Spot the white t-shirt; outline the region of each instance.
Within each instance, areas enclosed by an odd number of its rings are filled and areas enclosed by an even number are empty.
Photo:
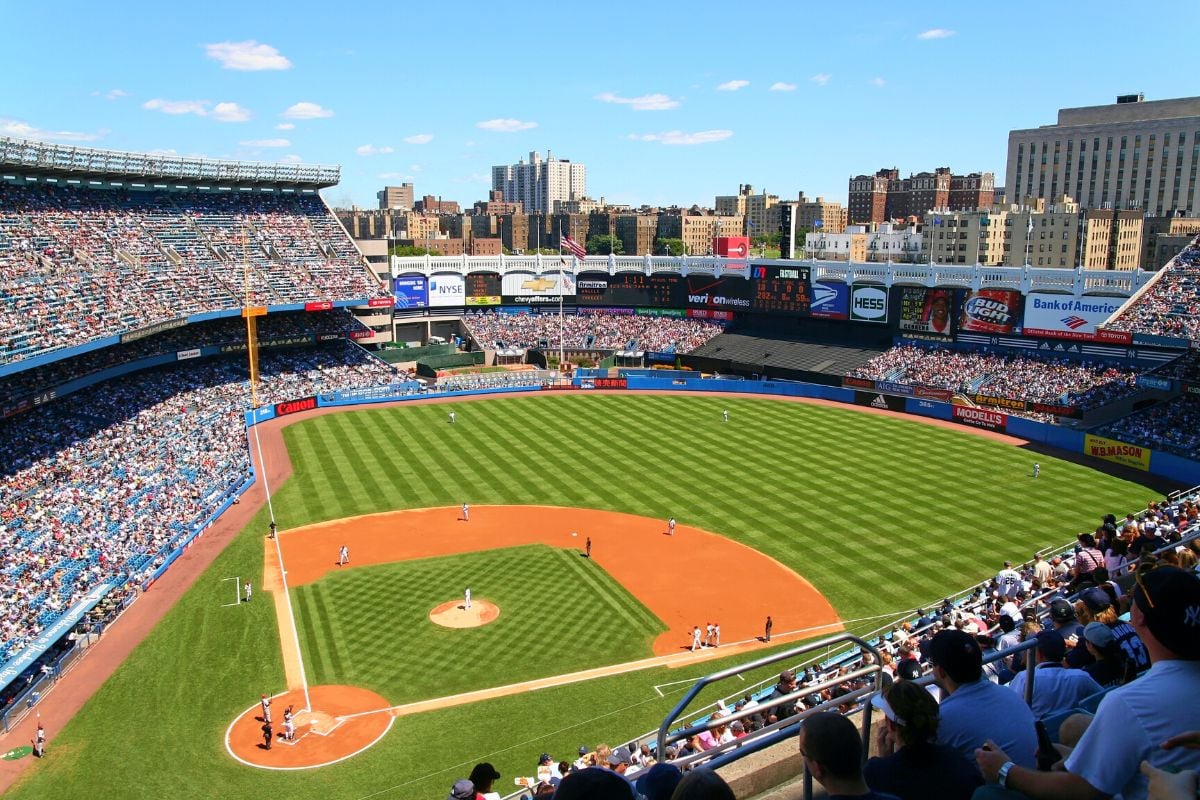
[[[1022,586],[1022,582],[1020,574],[1012,568],[1006,568],[998,573],[996,578],[999,596],[1010,598],[1015,598]]]

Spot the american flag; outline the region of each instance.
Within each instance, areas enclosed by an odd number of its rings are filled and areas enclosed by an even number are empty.
[[[584,260],[587,254],[584,247],[567,235],[563,235],[561,238],[562,247],[571,252],[577,259]]]

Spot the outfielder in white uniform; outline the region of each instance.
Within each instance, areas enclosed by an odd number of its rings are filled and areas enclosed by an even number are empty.
[[[674,517],[670,517],[668,521],[667,526],[669,535],[674,535],[675,530],[676,526],[676,521]]]
[[[722,411],[723,418],[723,420],[726,424],[729,420],[729,413],[727,409]]]
[[[462,516],[463,521],[469,521],[469,506],[467,503],[463,503],[461,510]]]
[[[467,587],[464,592],[465,602],[465,609],[469,610],[471,607],[471,591],[470,587]]]
[[[701,631],[699,626],[695,626],[693,631],[691,648],[689,649],[693,652],[701,647]]]
[[[456,412],[452,411],[448,413],[448,420],[450,424],[454,424],[456,421]]]
[[[1033,477],[1036,478],[1040,475],[1040,464],[1036,462],[1033,466]]]
[[[349,555],[348,546],[342,545],[339,551],[339,558],[338,565],[342,566],[350,562]]]

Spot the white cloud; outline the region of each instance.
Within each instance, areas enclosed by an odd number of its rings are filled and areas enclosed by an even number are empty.
[[[285,70],[291,68],[292,63],[272,46],[258,43],[254,39],[241,42],[225,42],[204,45],[208,57],[220,62],[224,69],[241,71]]]
[[[158,98],[154,98],[143,103],[143,108],[149,110],[155,110],[174,115],[193,114],[204,117],[208,112],[209,101],[200,101],[182,100],[174,101]]]
[[[880,76],[876,76],[876,77],[870,80],[870,84],[878,88],[883,88],[886,84],[886,80]]]
[[[476,127],[482,129],[497,132],[515,132],[535,128],[538,124],[535,122],[526,122],[509,118],[497,118],[476,123]]]
[[[286,131],[293,130],[295,127],[294,123],[281,123],[275,126],[276,130]]]
[[[112,89],[106,92],[96,91],[91,92],[91,96],[98,97],[103,97],[108,100],[115,100],[128,95],[128,93],[120,89]]]
[[[393,148],[389,146],[383,146],[377,147],[370,144],[366,144],[356,148],[355,152],[362,156],[371,156],[379,154],[393,153]]]
[[[283,163],[299,163],[303,161],[302,157],[296,154],[288,154],[277,159],[278,162]]]
[[[410,181],[413,180],[413,176],[395,172],[382,172],[384,173],[379,173],[377,177],[382,180],[406,180]]]
[[[932,40],[948,38],[955,35],[957,31],[941,28],[934,28],[921,32],[916,38],[923,40]]]
[[[610,92],[604,92],[594,98],[607,103],[628,105],[636,111],[656,111],[674,109],[680,105],[680,101],[672,98],[665,94],[659,93],[649,94],[631,98],[622,97]]]
[[[294,104],[283,112],[283,116],[290,119],[312,119],[333,117],[334,111],[321,107],[319,104],[303,101]]]
[[[189,114],[204,117],[208,117],[223,122],[243,122],[249,120],[252,115],[250,111],[233,102],[221,102],[214,105],[209,100],[167,100],[160,98],[155,98],[143,103],[143,108],[173,115],[185,115]]]
[[[291,147],[291,142],[285,138],[270,138],[268,139],[248,140],[239,142],[239,144],[246,147],[282,148]]]
[[[717,142],[730,138],[734,132],[730,130],[718,129],[691,133],[676,130],[657,134],[630,134],[628,138],[638,141],[659,142],[665,145],[696,145]]]
[[[410,171],[415,172],[413,173],[418,173],[422,172],[424,168],[418,164],[411,164],[409,167]]]
[[[795,91],[797,87],[795,84],[780,81],[772,84],[769,88],[770,91],[775,91],[786,92]]]
[[[715,88],[719,91],[736,91],[751,84],[746,80],[731,80],[720,84]]]
[[[9,118],[0,117],[0,135],[10,136],[18,138],[51,141],[69,141],[74,142],[93,141],[101,137],[105,131],[94,133],[89,133],[70,131],[51,131],[38,128],[22,121]]]
[[[434,136],[430,134],[418,134],[406,137],[402,140],[406,143],[417,145],[427,144],[433,140]]]
[[[823,72],[815,75],[810,78],[812,82],[820,86],[824,86],[827,85],[833,76],[829,73],[823,73]]]
[[[251,118],[251,112],[235,103],[231,102],[222,102],[216,104],[213,108],[211,114],[212,118],[222,122],[245,122]]]

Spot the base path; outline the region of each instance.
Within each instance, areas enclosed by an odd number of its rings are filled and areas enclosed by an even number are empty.
[[[798,574],[760,552],[725,537],[681,524],[668,536],[665,521],[627,514],[585,509],[538,506],[471,506],[470,522],[461,521],[459,506],[375,514],[306,526],[278,534],[290,588],[307,584],[336,569],[340,545],[348,545],[353,567],[539,543],[584,552],[586,538],[592,538],[592,559],[669,627],[654,640],[653,651],[657,656],[678,653],[690,646],[692,627],[719,622],[723,642],[750,640],[761,635],[766,616],[773,615],[775,631],[824,627],[840,629],[835,611],[823,595]],[[755,576],[754,593],[709,591],[706,576]]]

